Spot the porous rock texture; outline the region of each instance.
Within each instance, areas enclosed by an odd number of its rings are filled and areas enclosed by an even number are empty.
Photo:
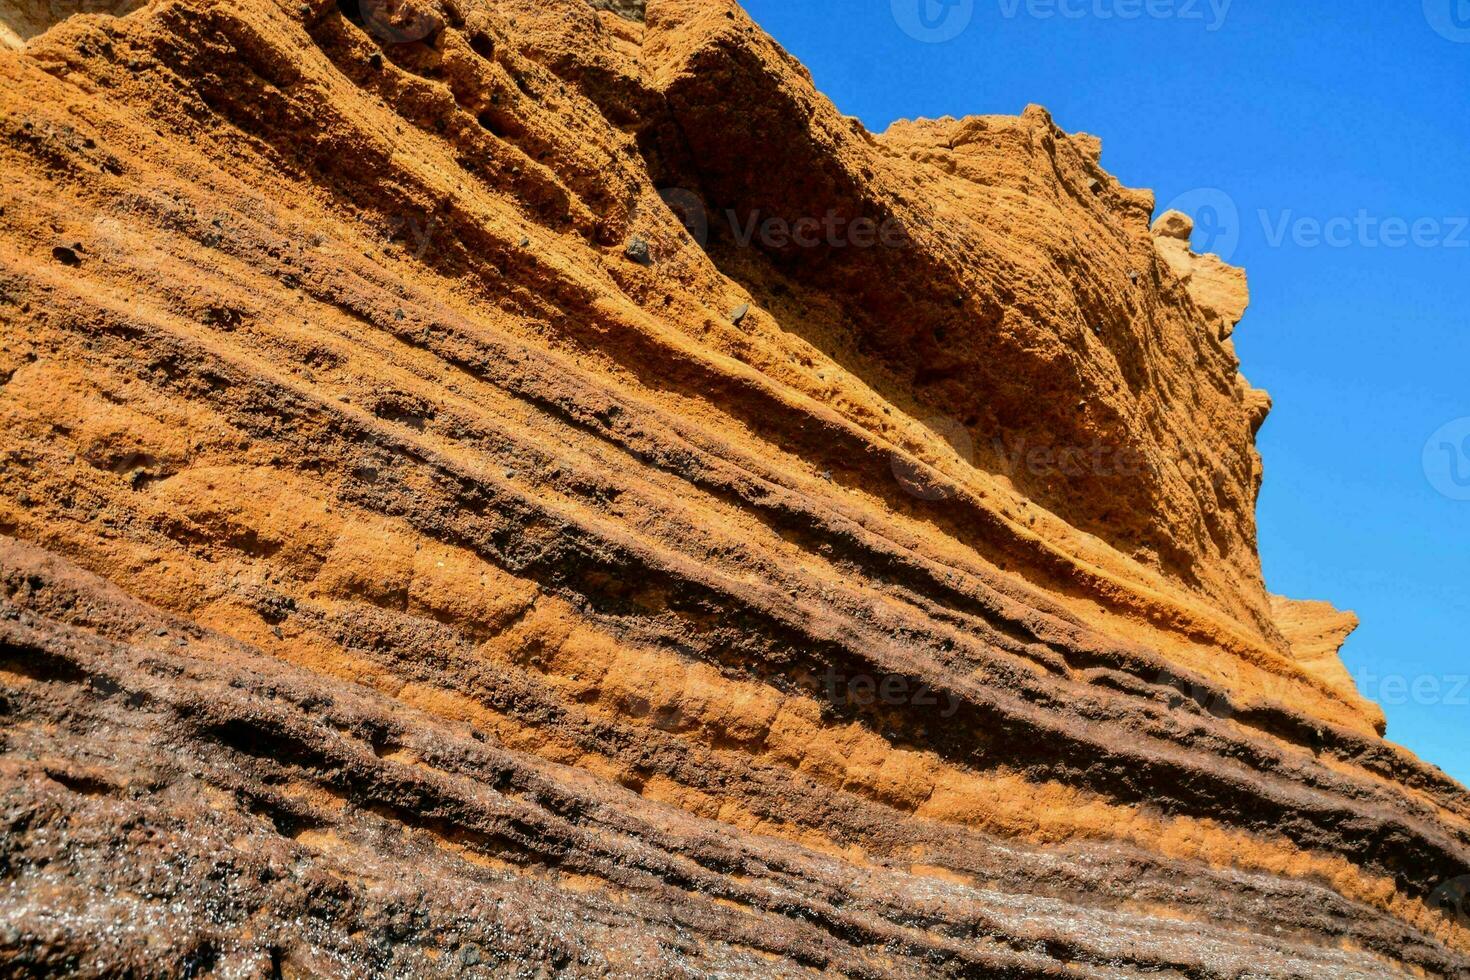
[[[7,975],[366,976],[1376,977],[1467,976],[1470,800],[1461,786],[1391,743],[1337,658],[1351,615],[1268,595],[1260,574],[1253,509],[1263,469],[1252,443],[1271,403],[1242,379],[1229,336],[1246,307],[1244,274],[1190,251],[1182,215],[1151,225],[1153,198],[1102,171],[1098,139],[1062,132],[1045,112],[905,122],[873,135],[817,94],[807,73],[727,0],[156,0],[106,13],[8,2],[0,95],[0,971]]]

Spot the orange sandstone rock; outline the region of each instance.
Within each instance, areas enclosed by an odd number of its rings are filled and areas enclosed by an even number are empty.
[[[838,112],[780,46],[725,0],[152,1],[133,9],[7,6],[0,69],[0,483],[0,961],[14,974],[428,975],[537,969],[574,975],[1452,977],[1470,968],[1463,885],[1470,872],[1470,800],[1462,787],[1383,739],[1383,714],[1356,692],[1337,654],[1352,616],[1268,594],[1256,550],[1257,433],[1271,400],[1246,382],[1229,337],[1247,308],[1244,273],[1189,250],[1190,222],[1102,171],[1098,137],[1062,132],[1045,112],[900,122],[878,135]]]

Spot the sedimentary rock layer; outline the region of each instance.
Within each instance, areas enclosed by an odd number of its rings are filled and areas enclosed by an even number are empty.
[[[1267,594],[1255,549],[1256,433],[1270,402],[1242,379],[1229,337],[1246,307],[1243,274],[1190,252],[1175,218],[1151,226],[1153,199],[1104,173],[1097,139],[1062,132],[1044,112],[901,123],[879,135],[840,115],[738,7],[716,0],[383,3],[156,0],[121,17],[77,14],[0,58],[0,714],[0,957],[9,972],[432,975],[451,972],[693,975],[1357,977],[1462,975],[1470,965],[1470,932],[1447,900],[1470,872],[1470,800],[1462,787],[1392,744],[1336,657],[1351,616]]]

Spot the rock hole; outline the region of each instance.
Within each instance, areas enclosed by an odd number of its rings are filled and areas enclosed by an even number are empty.
[[[115,791],[115,787],[103,780],[84,775],[76,775],[47,769],[45,774],[53,781],[75,794],[92,797],[107,795]]]
[[[200,944],[185,956],[181,965],[181,976],[185,978],[192,978],[213,972],[218,963],[219,955],[218,951],[212,943],[205,941]]]
[[[488,132],[500,139],[510,139],[518,135],[519,127],[504,113],[491,107],[477,115],[478,124]]]
[[[358,0],[337,0],[336,6],[339,13],[346,19],[360,28],[365,27],[366,22]]]

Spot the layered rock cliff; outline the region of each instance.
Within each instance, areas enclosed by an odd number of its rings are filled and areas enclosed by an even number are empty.
[[[250,975],[1060,976],[1317,977],[1458,976],[1470,971],[1470,796],[1391,742],[1337,657],[1352,615],[1267,594],[1252,515],[1263,469],[1252,444],[1271,402],[1244,380],[1229,337],[1246,310],[1244,273],[1188,249],[1188,221],[1102,171],[1098,139],[1061,131],[1045,112],[899,123],[879,135],[835,111],[800,66],[726,0],[307,0],[156,0],[109,9],[7,4],[0,76],[0,796],[0,959],[7,973]]]

